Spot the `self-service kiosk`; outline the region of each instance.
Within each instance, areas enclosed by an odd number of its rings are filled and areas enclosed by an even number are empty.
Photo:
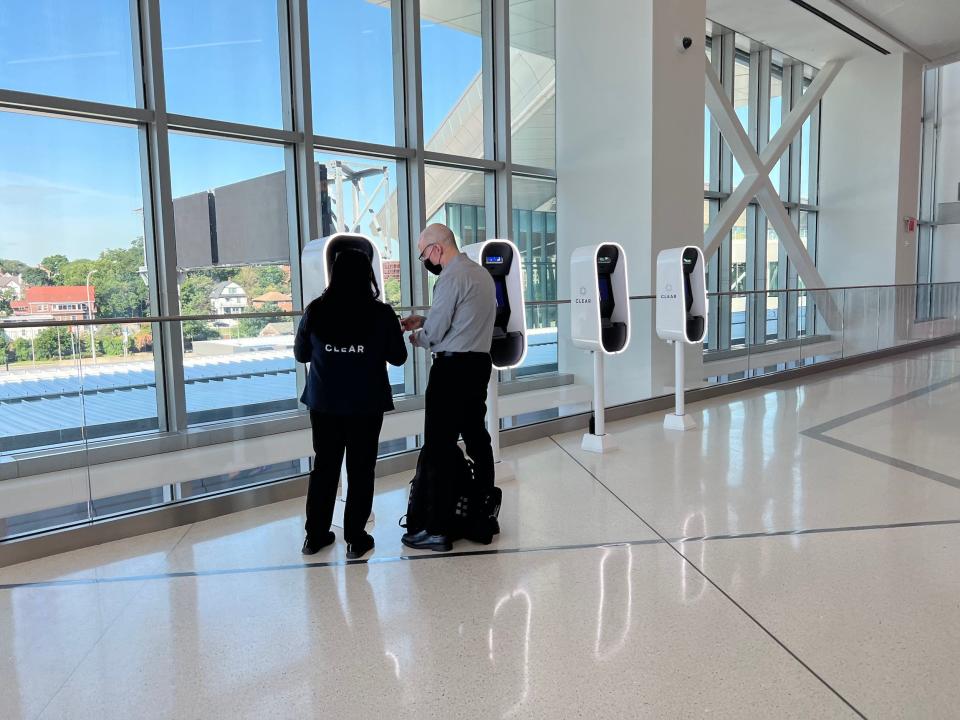
[[[657,269],[656,326],[659,337],[675,345],[675,391],[676,405],[675,412],[665,416],[664,427],[668,429],[684,430],[693,429],[696,425],[693,419],[685,415],[684,396],[684,346],[688,344],[699,344],[704,341],[707,329],[707,305],[705,275],[705,264],[703,252],[695,245],[661,251],[658,256]]]
[[[574,345],[591,351],[594,359],[594,387],[593,416],[590,431],[583,436],[582,445],[583,450],[601,453],[616,448],[612,438],[605,434],[604,357],[624,352],[628,346],[630,338],[630,309],[627,264],[624,248],[616,243],[603,243],[599,245],[577,248],[571,256],[571,286],[573,293],[571,316],[571,338]]]
[[[335,233],[335,234],[311,241],[304,248],[301,255],[302,279],[304,307],[320,296],[329,284],[330,276],[336,256],[344,250],[359,250],[370,258],[377,286],[382,296],[383,290],[383,274],[381,253],[375,243],[364,235],[351,233]],[[345,460],[341,472],[341,480],[338,501],[335,506],[333,525],[342,528],[348,483]],[[373,512],[369,520],[373,522]]]
[[[375,243],[364,235],[349,233],[337,233],[309,242],[302,251],[302,278],[304,307],[321,295],[328,285],[334,261],[339,253],[348,249],[358,250],[364,253],[370,258],[378,288],[383,294],[383,271],[381,254]]]
[[[497,481],[506,481],[516,474],[512,467],[501,460],[499,435],[500,425],[498,382],[498,371],[512,368],[521,365],[527,353],[526,321],[522,264],[520,253],[512,241],[501,239],[493,239],[465,246],[464,251],[468,256],[487,270],[494,280],[497,308],[491,350],[493,369],[488,387],[487,406],[487,423],[493,450]]]

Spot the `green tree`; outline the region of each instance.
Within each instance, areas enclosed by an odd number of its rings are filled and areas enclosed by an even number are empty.
[[[22,277],[26,286],[46,286],[53,285],[53,281],[47,273],[38,268],[28,267],[22,271]]]
[[[77,259],[79,260],[70,261],[61,266],[59,276],[61,284],[71,286],[80,286],[85,285],[88,276],[88,272],[96,269],[96,262],[88,259]],[[91,277],[91,282],[93,285],[93,280]]]
[[[215,283],[208,275],[201,273],[190,273],[180,286],[180,293],[181,313],[185,315],[202,315],[211,314],[210,295]],[[203,340],[217,338],[218,334],[208,321],[198,320],[183,321],[182,329],[185,341]]]
[[[18,338],[15,342],[13,348],[16,361],[23,362],[32,361],[33,357],[31,342],[24,338]]]
[[[124,353],[124,340],[123,327],[119,325],[108,325],[100,328],[96,335],[96,340],[99,353],[109,356],[122,356]],[[134,347],[132,333],[128,332],[127,345],[127,351],[133,351]]]
[[[398,306],[401,304],[401,290],[400,281],[397,279],[387,279],[384,284],[384,300],[391,305]]]
[[[45,360],[65,358],[71,356],[71,345],[69,332],[61,328],[43,328],[37,335],[33,343],[37,360]]]
[[[180,286],[180,301],[182,315],[202,315],[211,313],[210,296],[215,284],[211,278],[203,274],[189,274]]]
[[[40,268],[46,271],[52,284],[57,285],[63,285],[61,271],[69,262],[68,258],[62,254],[55,254],[42,259],[39,265]]]
[[[262,329],[271,322],[271,318],[261,318],[240,318],[238,325],[238,331],[239,337],[244,338],[257,337]],[[279,307],[275,304],[267,302],[261,310],[266,313],[273,312],[280,312]]]
[[[129,247],[104,250],[97,260],[78,260],[62,264],[60,271],[64,285],[84,286],[89,276],[95,291],[96,316],[101,317],[132,317],[146,314],[148,302],[148,290],[138,273],[144,261],[144,247],[143,238],[136,238]]]
[[[0,362],[6,365],[8,370],[10,361],[16,359],[13,342],[9,337],[4,330],[0,330]]]
[[[29,265],[21,261],[5,259],[0,259],[0,272],[15,275],[21,274],[30,269]]]

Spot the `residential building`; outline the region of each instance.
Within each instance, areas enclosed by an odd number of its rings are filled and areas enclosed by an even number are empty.
[[[211,307],[214,314],[223,315],[231,315],[243,313],[248,305],[248,298],[246,293],[240,285],[232,281],[225,281],[216,284],[211,291],[210,296]]]
[[[11,304],[15,315],[49,315],[56,320],[76,320],[91,319],[96,316],[96,295],[94,285],[88,286],[32,286],[27,288],[22,299]]]

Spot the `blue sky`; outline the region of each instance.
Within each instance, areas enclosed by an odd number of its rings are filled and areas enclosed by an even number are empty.
[[[142,233],[139,134],[132,128],[0,112],[0,255],[33,263],[58,251],[72,258],[97,256],[103,249],[125,246]],[[279,38],[275,0],[244,0],[242,13],[233,0],[164,0],[161,6],[167,103],[170,112],[276,127],[282,127]],[[34,0],[30,2],[0,3],[0,87],[126,105],[136,104],[128,0]],[[315,133],[388,144],[394,144],[394,102],[389,10],[363,0],[311,0],[311,65]],[[170,145],[172,182],[175,195],[190,193],[283,169],[282,148],[172,134]],[[429,136],[480,70],[481,39],[447,27],[423,23],[424,129]]]

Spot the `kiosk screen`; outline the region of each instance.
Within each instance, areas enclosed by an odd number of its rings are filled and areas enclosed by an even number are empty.
[[[598,277],[599,287],[599,298],[602,305],[612,301],[612,292],[611,279],[609,275],[602,275]]]
[[[505,280],[502,276],[494,278],[496,293],[497,308],[498,312],[506,308],[508,304],[507,295],[507,290]]]

